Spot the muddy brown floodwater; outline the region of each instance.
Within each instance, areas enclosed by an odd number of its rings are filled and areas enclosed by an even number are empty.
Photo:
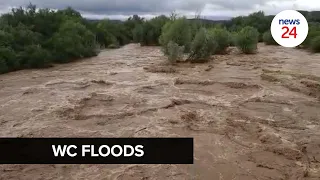
[[[296,49],[259,45],[259,53],[255,55],[241,55],[234,49],[227,55],[213,57],[211,62],[204,64],[192,64],[180,63],[175,66],[165,65],[165,58],[158,47],[140,47],[132,43],[120,49],[104,51],[97,57],[41,70],[24,70],[0,76],[0,137],[194,137],[195,146],[194,165],[0,165],[0,179],[46,179],[143,180],[187,179],[206,180],[276,180],[280,179],[287,180],[306,179],[315,180],[320,178],[320,56]]]

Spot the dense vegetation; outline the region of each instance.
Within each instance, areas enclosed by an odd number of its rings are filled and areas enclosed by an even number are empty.
[[[270,29],[269,31],[265,32],[263,35],[263,42],[267,45],[277,45],[277,43],[272,36]]]
[[[157,45],[161,45],[164,53],[168,58],[169,61],[174,63],[183,59],[183,54],[187,52],[187,61],[194,62],[205,62],[214,54],[223,54],[227,53],[227,47],[235,45],[238,49],[244,53],[257,53],[257,41],[263,41],[268,45],[275,45],[277,44],[273,39],[270,32],[270,26],[273,16],[266,16],[262,11],[245,16],[236,17],[228,21],[218,21],[218,22],[196,18],[191,20],[183,17],[179,18],[175,13],[168,17],[162,15],[149,20],[145,20],[137,15],[132,16],[125,21],[113,21],[108,19],[93,21],[88,20],[82,17],[80,13],[71,8],[55,11],[48,9],[37,9],[36,6],[30,4],[27,8],[14,8],[10,13],[4,14],[0,17],[0,73],[4,73],[21,69],[30,68],[42,68],[49,67],[55,63],[65,63],[82,58],[96,56],[101,48],[117,48],[131,42],[139,43],[144,46]],[[309,34],[302,47],[316,52],[320,51],[319,45],[320,35],[320,16],[319,12],[311,12],[301,11],[309,21]]]
[[[22,8],[12,9],[12,12],[1,16],[0,21],[0,73],[27,68],[39,68],[48,67],[53,63],[63,63],[71,61],[75,59],[94,56],[98,54],[96,43],[95,35],[78,12],[70,8],[64,10],[60,10],[56,12],[48,9],[40,9],[37,11],[35,6],[30,5],[26,8]]]
[[[190,54],[188,60],[192,62],[205,62],[214,54],[223,54],[227,53],[227,47],[231,46],[235,46],[243,53],[247,54],[258,53],[258,42],[263,42],[267,45],[278,45],[271,35],[270,28],[271,23],[274,16],[267,16],[261,11],[244,16],[235,17],[228,21],[223,21],[217,22],[199,19],[187,20],[184,18],[180,18],[169,21],[164,25],[162,34],[160,37],[160,41],[163,49],[167,49],[166,44],[171,41],[175,42],[180,46],[186,47],[183,52]],[[320,13],[302,11],[309,23],[309,34],[307,38],[304,42],[301,47],[316,52],[320,51],[319,45],[320,35]]]
[[[310,44],[311,44],[311,50],[316,53],[320,53],[320,36],[319,35],[313,39]]]

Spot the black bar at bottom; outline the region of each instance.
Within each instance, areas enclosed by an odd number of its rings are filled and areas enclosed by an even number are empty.
[[[193,138],[0,138],[0,164],[193,164]]]

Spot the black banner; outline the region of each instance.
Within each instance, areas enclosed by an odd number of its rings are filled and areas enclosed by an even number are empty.
[[[193,138],[0,138],[0,164],[193,164]]]

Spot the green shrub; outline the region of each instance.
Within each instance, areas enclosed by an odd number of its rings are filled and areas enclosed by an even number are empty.
[[[201,28],[196,35],[192,43],[191,49],[191,53],[188,59],[190,60],[190,62],[196,63],[207,62],[212,54],[216,51],[217,44],[216,43],[213,36],[209,34],[205,28]]]
[[[278,44],[274,39],[272,36],[271,31],[268,31],[264,33],[263,36],[263,42],[267,45],[278,45]]]
[[[9,70],[9,68],[8,68],[5,60],[0,58],[0,74],[7,73]]]
[[[20,23],[18,26],[13,29],[12,30],[12,34],[14,38],[14,42],[13,42],[11,47],[16,51],[23,51],[26,45],[27,46],[34,44],[41,44],[42,42],[42,35],[36,32],[34,32],[28,27]]]
[[[11,46],[14,41],[14,38],[12,34],[8,32],[6,32],[2,30],[0,30],[0,46]]]
[[[123,23],[123,24],[127,31],[129,35],[129,38],[135,43],[139,43],[139,41],[136,41],[134,35],[134,29],[139,26],[141,27],[141,25],[143,22],[143,18],[138,16],[139,15],[134,15],[130,17]]]
[[[140,44],[143,46],[153,45],[157,45],[158,44],[158,40],[159,36],[157,38],[157,35],[155,33],[155,27],[150,23],[152,22],[148,21],[144,23],[142,27],[142,34],[140,40]]]
[[[113,22],[109,21],[104,24],[104,20],[99,27],[100,22],[89,21],[81,17],[80,13],[70,8],[56,11],[47,9],[37,9],[34,5],[30,5],[25,8],[21,7],[12,9],[12,11],[6,14],[2,14],[0,18],[0,66],[1,73],[26,68],[37,68],[50,66],[51,62],[68,62],[71,60],[86,57],[90,57],[98,54],[96,40],[103,45],[107,44],[128,43],[128,35],[127,30],[122,22]]]
[[[301,45],[304,47],[302,48],[306,48],[306,49],[311,47],[311,43],[315,37],[320,36],[320,27],[318,26],[311,26],[310,25],[309,30],[307,37]]]
[[[236,42],[237,32],[230,32],[229,35],[228,40],[229,46],[235,46],[236,44]]]
[[[116,37],[111,34],[107,37],[110,39],[107,40],[108,42],[107,48],[113,49],[120,48],[120,45]]]
[[[143,37],[143,26],[139,24],[140,25],[136,25],[134,29],[132,30],[133,38],[133,42],[138,43],[140,43]]]
[[[6,66],[9,71],[13,70],[17,70],[19,68],[20,64],[16,57],[16,53],[9,47],[2,47],[4,46],[0,47],[0,59],[5,61],[6,62]]]
[[[119,44],[119,43],[116,37],[111,33],[106,31],[107,32],[101,32],[97,33],[97,40],[99,44],[103,47],[107,47],[111,44]]]
[[[51,54],[46,50],[37,45],[32,45],[25,47],[25,50],[19,53],[18,57],[20,60],[20,64],[25,68],[41,68],[50,67],[50,64]]]
[[[320,53],[320,36],[316,36],[311,42],[311,46],[310,47],[312,51],[316,53]]]
[[[110,34],[107,38],[108,38],[108,46],[113,45],[119,46],[120,48],[120,45],[117,39],[114,35]]]
[[[142,26],[142,35],[140,39],[140,43],[143,45],[159,45],[159,39],[161,35],[162,31],[162,28],[169,20],[170,19],[163,15],[162,16],[158,16],[150,20],[145,22]],[[139,32],[139,29],[138,30]]]
[[[255,28],[247,26],[248,27],[244,27],[237,35],[236,40],[236,46],[239,47],[237,48],[243,52],[243,53],[248,54],[256,53],[259,34],[259,32]]]
[[[85,28],[86,27],[79,23],[71,21],[67,21],[63,24],[62,24],[58,32],[54,34],[54,35],[51,41],[51,45],[54,52],[55,57],[54,58],[55,62],[63,63],[68,62],[74,59],[93,56],[97,55],[96,49],[95,36],[92,32]]]
[[[167,22],[163,27],[162,29],[162,33],[160,37],[159,41],[162,46],[166,46],[170,41],[172,41],[176,43],[180,46],[184,46],[184,52],[190,52],[190,48],[192,37],[191,32],[191,28],[190,24],[186,18],[181,18],[179,19]]]
[[[164,53],[168,58],[169,62],[174,63],[175,63],[183,58],[183,54],[184,48],[183,46],[180,46],[176,43],[172,41],[171,41],[167,44],[166,49],[165,51],[164,49]]]
[[[214,28],[209,31],[210,34],[213,38],[217,45],[216,49],[214,53],[217,54],[225,54],[226,52],[227,47],[228,47],[230,42],[229,39],[230,38],[229,33],[226,29],[222,28]]]
[[[201,20],[199,16],[196,16],[195,19],[191,20],[190,24],[191,28],[191,32],[192,40],[194,39],[196,35],[202,27],[205,27],[205,25],[203,21]]]
[[[258,42],[264,42],[263,39],[263,37],[264,33],[259,33],[258,38]]]
[[[127,30],[123,23],[117,23],[107,19],[106,19],[99,21],[99,22],[96,26],[97,31],[99,35],[98,38],[98,42],[106,47],[111,44],[113,43],[107,40],[110,40],[111,38],[110,37],[114,36],[119,44],[119,45],[123,45],[129,42],[129,40],[131,32]]]

